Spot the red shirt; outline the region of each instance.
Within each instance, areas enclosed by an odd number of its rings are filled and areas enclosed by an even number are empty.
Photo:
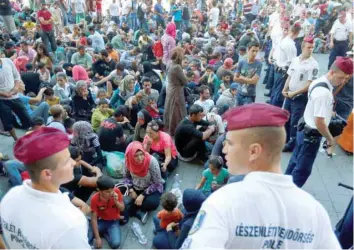
[[[52,17],[51,13],[47,10],[39,10],[37,14],[37,18],[43,17],[44,20],[47,21]],[[52,24],[43,24],[40,22],[41,29],[44,31],[48,32],[52,31]]]
[[[164,229],[166,229],[167,225],[173,222],[177,223],[181,221],[183,217],[183,215],[181,211],[177,208],[175,208],[174,211],[170,212],[165,211],[167,210],[161,210],[159,213],[158,211],[157,218],[161,219],[160,220],[160,227]]]
[[[118,220],[120,217],[120,212],[119,208],[115,205],[113,196],[107,201],[103,201],[100,197],[99,191],[98,193],[94,194],[91,200],[91,210],[96,213],[98,218],[109,221],[112,220]],[[118,195],[118,201],[121,202],[123,201],[123,196],[118,188],[114,188],[114,190]]]

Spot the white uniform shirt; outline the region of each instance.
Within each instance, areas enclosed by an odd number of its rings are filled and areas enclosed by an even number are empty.
[[[84,13],[85,11],[85,1],[83,0],[76,0],[74,1],[75,11],[77,13]]]
[[[280,45],[276,47],[273,53],[273,58],[275,59],[276,63],[277,66],[283,68],[290,65],[291,61],[297,56],[297,51],[294,40],[292,40],[288,35],[287,37],[283,38],[279,44]]]
[[[345,41],[348,39],[349,35],[349,33],[351,33],[353,28],[352,27],[350,23],[351,22],[346,21],[345,24],[343,24],[338,20],[336,20],[333,25],[331,29],[330,34],[332,34],[335,40],[340,41]]]
[[[318,79],[312,82],[309,87],[308,94],[308,101],[304,113],[304,119],[306,124],[312,128],[317,129],[315,122],[315,117],[320,117],[325,118],[325,122],[328,127],[332,116],[333,104],[334,100],[332,92],[333,92],[333,87],[326,76],[323,76]],[[311,90],[315,84],[320,83],[318,82],[323,82],[327,83],[329,90],[324,87],[316,87],[311,94]]]
[[[303,61],[301,60],[301,56],[300,56],[293,59],[287,72],[287,74],[291,77],[289,83],[289,89],[291,92],[299,90],[305,87],[308,81],[312,81],[316,79],[317,79],[317,75],[319,70],[319,66],[316,60],[312,57],[309,58]]]
[[[73,248],[90,249],[87,236],[88,224],[87,220],[83,213],[71,203],[68,196],[60,192],[56,193],[48,193],[39,191],[32,188],[30,180],[25,180],[23,185],[12,188],[5,196],[1,203],[1,219],[4,241],[8,249],[66,249]]]
[[[116,17],[114,16],[119,16],[119,5],[116,3],[111,3],[109,6],[110,11],[111,15],[111,16]]]
[[[212,248],[225,249],[259,249],[263,248],[302,249],[341,249],[331,227],[330,219],[324,207],[309,194],[294,184],[291,176],[264,172],[253,172],[246,175],[243,181],[226,185],[214,193],[204,202],[191,230],[188,237],[181,248],[200,249]]]

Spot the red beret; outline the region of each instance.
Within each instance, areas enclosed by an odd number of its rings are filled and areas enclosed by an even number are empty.
[[[346,74],[350,75],[353,74],[353,60],[351,58],[347,57],[342,57],[338,56],[340,57],[336,57],[335,65],[342,71]]]
[[[290,20],[290,18],[286,16],[284,16],[281,20],[285,22],[289,22]]]
[[[223,117],[227,122],[227,131],[256,127],[280,127],[285,125],[289,118],[289,112],[273,105],[258,103],[251,104],[233,108],[226,112]]]
[[[309,43],[313,44],[314,42],[314,37],[312,36],[306,36],[303,41]]]
[[[296,22],[294,25],[294,27],[301,27],[301,23],[300,22]]]
[[[14,155],[17,159],[25,164],[31,164],[48,157],[54,154],[63,150],[69,146],[70,142],[67,134],[57,129],[48,127],[42,127],[20,138],[16,143],[14,149]]]

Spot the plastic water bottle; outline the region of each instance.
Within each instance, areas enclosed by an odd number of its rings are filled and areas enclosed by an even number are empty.
[[[137,237],[140,244],[145,245],[147,244],[147,239],[143,233],[141,228],[139,224],[137,222],[133,222],[131,226],[132,229],[136,237]]]
[[[176,174],[174,178],[174,183],[173,181],[172,189],[176,189],[174,188],[178,189],[180,188],[181,180],[179,174]]]

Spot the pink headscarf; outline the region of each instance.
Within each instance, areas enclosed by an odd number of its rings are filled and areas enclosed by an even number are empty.
[[[233,59],[231,58],[226,58],[224,61],[224,65],[223,63],[224,68],[229,70],[230,69],[232,68],[233,64]]]
[[[176,37],[176,26],[173,22],[169,22],[171,23],[168,23],[165,31],[167,35],[168,34],[169,35],[175,39]]]
[[[72,69],[73,77],[74,81],[76,82],[80,80],[89,81],[89,79],[88,75],[86,71],[83,67],[79,65],[75,65]]]
[[[14,61],[15,66],[19,72],[24,72],[28,71],[26,69],[26,65],[29,61],[29,58],[26,56],[21,56],[17,57]]]

